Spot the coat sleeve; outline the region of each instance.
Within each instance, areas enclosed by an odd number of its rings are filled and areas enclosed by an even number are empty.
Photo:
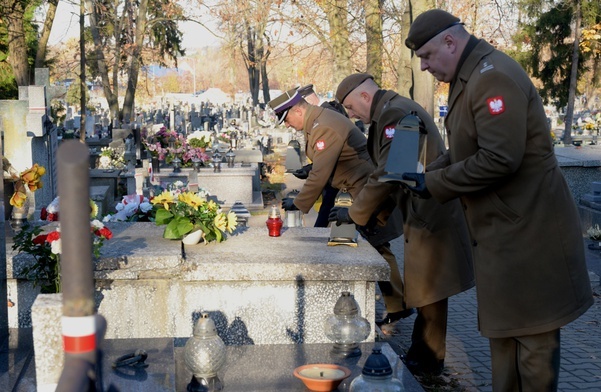
[[[323,189],[327,183],[335,168],[339,157],[346,141],[341,134],[330,128],[325,126],[318,126],[311,131],[310,143],[307,147],[314,151],[312,169],[301,190],[294,200],[296,207],[304,213],[308,213],[311,208],[319,197]]]
[[[369,177],[365,185],[355,199],[348,213],[355,223],[362,226],[367,224],[371,216],[386,199],[394,192],[398,191],[398,185],[380,182],[377,180],[380,176],[385,174],[385,168],[392,139],[387,139],[384,135],[384,128],[390,124],[379,124],[375,134],[378,140],[372,144],[379,147],[373,156],[378,159],[375,163],[376,169]],[[398,118],[392,125],[393,126],[398,122]]]
[[[455,149],[464,148],[466,157],[457,156],[454,163],[443,169],[426,172],[426,184],[431,194],[441,203],[458,197],[463,194],[480,191],[512,175],[521,165],[526,147],[527,137],[527,108],[529,104],[527,95],[512,78],[502,72],[491,72],[475,80],[462,103],[465,106],[458,109],[463,121],[468,120],[474,122],[450,131],[465,134],[464,137],[474,140],[474,151],[466,151],[464,145]],[[473,120],[465,113],[472,113]]]

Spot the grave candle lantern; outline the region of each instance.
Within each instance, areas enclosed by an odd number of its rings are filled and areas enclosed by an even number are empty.
[[[280,216],[280,213],[277,207],[273,205],[270,212],[268,219],[266,223],[269,232],[269,236],[275,237],[279,237],[281,234],[281,230],[283,222]]]
[[[360,356],[361,352],[358,343],[366,339],[370,332],[370,324],[365,318],[361,317],[358,304],[351,293],[347,291],[343,291],[340,296],[335,305],[333,314],[327,317],[324,324],[324,330],[327,338],[334,342],[331,354],[338,357],[346,358]]]
[[[287,227],[302,227],[303,225],[302,218],[303,220],[303,213],[299,210],[290,210],[285,212],[285,222]],[[286,198],[294,199],[300,192],[297,190],[293,190],[287,194]]]
[[[214,172],[221,172],[221,165],[222,157],[218,150],[219,149],[215,149],[213,155],[212,154],[212,159],[214,170]]]
[[[175,142],[175,138],[170,136],[169,140],[168,145],[169,143],[169,148],[172,152],[174,154],[174,158],[172,162],[173,164],[173,173],[177,173],[181,172],[181,166],[180,168],[181,161],[178,156],[175,152],[175,146],[176,148]]]
[[[228,152],[226,153],[225,158],[226,156],[227,166],[229,168],[233,168],[234,166],[235,156],[236,156],[232,149],[230,148]]]
[[[207,313],[203,313],[194,326],[193,335],[186,343],[184,349],[184,360],[186,365],[193,374],[192,379],[187,389],[189,391],[219,391],[223,389],[223,384],[216,373],[222,368],[226,361],[226,348],[224,343],[217,333],[214,321],[209,316]]]

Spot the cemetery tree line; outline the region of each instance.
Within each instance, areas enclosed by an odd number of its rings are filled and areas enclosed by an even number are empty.
[[[577,92],[577,80],[593,81],[582,88],[590,95],[598,91],[600,6],[597,0],[580,0],[547,1],[539,0],[471,0],[442,3],[432,0],[232,0],[217,2],[196,0],[197,8],[185,10],[174,0],[107,1],[103,0],[87,0],[90,26],[86,31],[86,63],[90,76],[100,81],[112,116],[122,119],[132,116],[139,76],[150,64],[177,65],[179,57],[185,54],[177,21],[194,20],[201,23],[208,18],[218,21],[215,33],[223,37],[222,49],[231,63],[213,79],[228,79],[233,91],[241,89],[235,87],[238,64],[243,63],[253,104],[259,103],[261,91],[263,102],[270,101],[269,88],[287,89],[297,84],[316,83],[318,91],[333,91],[341,80],[351,72],[370,72],[384,88],[392,88],[416,100],[432,113],[435,93],[445,88],[419,69],[419,61],[403,44],[412,19],[424,11],[440,5],[462,18],[469,30],[516,57],[540,83],[542,96],[559,104],[569,103]],[[0,86],[29,83],[30,65],[38,47],[45,45],[43,31],[39,39],[32,11],[42,4],[48,9],[47,19],[52,19],[54,3],[26,0],[0,0],[2,10],[0,28]],[[29,35],[33,37],[23,45],[10,47]],[[118,105],[120,92],[124,96],[122,109]],[[190,16],[202,8],[206,12]]]

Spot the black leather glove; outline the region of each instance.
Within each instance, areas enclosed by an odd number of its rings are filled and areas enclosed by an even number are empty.
[[[344,223],[354,223],[349,214],[348,209],[347,207],[333,207],[330,211],[328,218],[330,222],[336,221],[336,226],[339,226]]]
[[[294,176],[300,179],[307,179],[312,168],[312,164],[308,164],[310,165],[306,165],[300,169],[298,169],[292,173]]]
[[[421,198],[426,199],[431,198],[431,195],[426,186],[425,179],[425,175],[422,173],[403,173],[402,180],[413,181],[417,184],[414,186],[405,185],[409,190],[417,195]]]
[[[289,211],[298,210],[293,201],[295,200],[291,198],[283,198],[282,201],[282,207],[285,211]]]

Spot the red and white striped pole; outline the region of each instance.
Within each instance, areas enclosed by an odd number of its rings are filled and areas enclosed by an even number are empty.
[[[89,150],[85,143],[78,140],[64,140],[58,150],[57,165],[61,235],[61,280],[63,295],[63,306],[62,329],[65,357],[65,364],[56,391],[98,390],[97,386],[102,384],[96,368],[97,358],[97,324],[98,318],[95,311],[92,254],[92,242],[90,224],[89,168]]]

